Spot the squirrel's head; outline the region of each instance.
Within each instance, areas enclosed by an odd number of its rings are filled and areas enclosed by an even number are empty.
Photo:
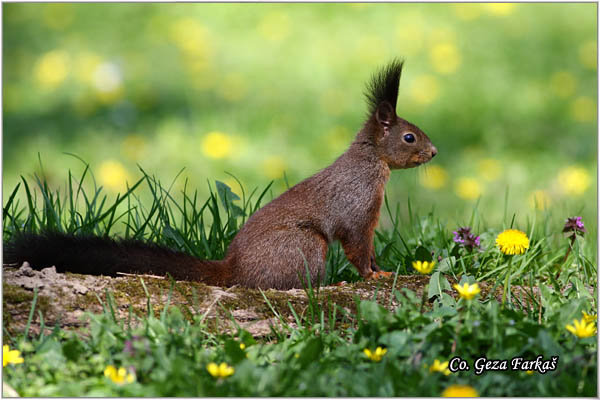
[[[369,142],[373,144],[375,152],[379,158],[386,162],[390,168],[394,169],[415,167],[429,161],[437,154],[437,150],[426,134],[413,124],[397,116],[395,110],[397,101],[399,84],[403,62],[395,60],[374,75],[368,86],[366,95],[370,107],[369,111],[370,115],[363,132],[367,135]]]

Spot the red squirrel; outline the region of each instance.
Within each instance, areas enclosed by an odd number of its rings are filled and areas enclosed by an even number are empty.
[[[223,260],[203,260],[159,246],[126,239],[116,240],[108,238],[75,236],[58,233],[28,234],[18,235],[5,247],[5,263],[21,263],[27,260],[34,269],[55,265],[57,270],[88,274],[114,275],[118,272],[160,274],[168,273],[176,279],[200,281],[210,285],[225,286],[239,285],[247,287],[284,289],[301,288],[306,264],[313,282],[325,276],[328,245],[335,240],[339,240],[349,261],[353,264],[365,280],[382,275],[375,260],[374,245],[374,234],[391,169],[413,168],[429,161],[438,153],[426,134],[413,124],[397,116],[395,111],[403,62],[394,60],[375,74],[367,86],[368,118],[350,146],[333,164],[294,186],[254,213],[241,228],[231,243]]]

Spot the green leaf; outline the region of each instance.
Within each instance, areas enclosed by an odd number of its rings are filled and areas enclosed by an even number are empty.
[[[241,199],[234,193],[229,186],[224,183],[220,181],[216,180],[215,182],[217,189],[218,195],[220,199],[223,206],[231,211],[233,217],[245,216],[244,212],[240,207],[233,203],[233,202]]]
[[[76,339],[70,338],[63,344],[62,349],[63,355],[69,360],[74,361],[78,360],[80,356],[85,350],[84,346],[83,346],[81,341]]]
[[[451,271],[456,262],[456,258],[454,256],[450,256],[450,257],[445,258],[440,261],[437,268],[437,271],[442,272],[446,272]]]
[[[415,260],[420,261],[432,261],[432,256],[431,251],[430,251],[426,248],[423,246],[419,246],[415,251]]]
[[[452,289],[449,283],[444,275],[439,272],[441,271],[435,271],[431,276],[428,287],[428,298],[431,298],[437,295],[441,296],[443,290],[450,290]]]
[[[240,348],[240,342],[230,339],[225,341],[224,346],[225,353],[229,356],[233,364],[236,364],[245,359],[246,359],[246,352]]]

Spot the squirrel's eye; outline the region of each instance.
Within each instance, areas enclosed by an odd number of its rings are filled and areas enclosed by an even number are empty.
[[[414,135],[410,133],[408,133],[403,136],[404,141],[408,143],[414,143],[415,141],[416,140]]]

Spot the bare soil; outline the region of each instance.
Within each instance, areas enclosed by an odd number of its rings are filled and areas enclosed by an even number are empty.
[[[298,289],[279,291],[271,289],[263,291],[239,287],[226,288],[209,286],[196,282],[179,281],[175,282],[163,277],[124,274],[118,277],[95,276],[66,273],[57,273],[54,267],[46,268],[38,272],[25,263],[19,268],[4,265],[3,270],[3,324],[10,334],[16,334],[24,330],[31,308],[35,289],[38,293],[36,307],[42,314],[44,327],[49,330],[57,323],[64,329],[77,329],[85,326],[90,322],[85,313],[100,313],[105,309],[113,311],[118,319],[127,320],[130,315],[143,317],[148,314],[148,299],[156,316],[167,306],[177,306],[186,317],[202,316],[210,328],[223,332],[234,330],[237,323],[257,338],[270,335],[272,327],[284,325],[294,326],[295,318],[289,304],[302,319],[309,311],[309,302],[306,290]],[[391,310],[401,306],[396,296],[392,293],[394,280],[393,276],[388,278],[320,288],[313,292],[319,304],[328,309],[333,303],[339,307],[338,319],[343,322],[343,314],[355,316],[356,299],[375,299],[383,306]],[[423,289],[429,280],[429,276],[401,275],[396,278],[396,290],[410,289],[421,299]],[[39,333],[42,323],[40,313],[36,311],[30,327],[30,333]],[[486,298],[493,286],[483,281],[480,285],[482,290],[481,297]],[[493,296],[501,300],[502,288],[497,286]],[[518,288],[514,288],[513,296],[519,292]],[[446,291],[450,295],[455,296],[454,291]],[[520,290],[522,299],[526,297]]]

